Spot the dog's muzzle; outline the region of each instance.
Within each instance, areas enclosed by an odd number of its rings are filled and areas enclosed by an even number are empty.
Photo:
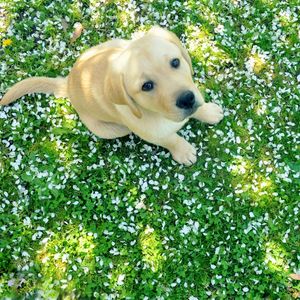
[[[182,92],[179,96],[176,101],[176,106],[181,109],[184,113],[185,117],[189,116],[195,112],[198,108],[200,105],[201,104],[197,101],[196,101],[194,93],[191,91],[187,90],[187,91]]]

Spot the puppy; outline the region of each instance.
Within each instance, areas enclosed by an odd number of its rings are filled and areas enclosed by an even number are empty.
[[[111,139],[126,136],[132,132],[148,142],[164,147],[170,151],[174,160],[181,164],[190,165],[196,162],[196,149],[183,138],[176,133],[191,117],[210,124],[217,124],[223,117],[223,111],[219,106],[213,103],[205,103],[202,95],[193,82],[192,75],[192,63],[187,51],[175,34],[159,27],[154,27],[142,37],[132,41],[116,39],[91,48],[82,54],[78,59],[67,77],[63,78],[32,77],[21,81],[14,85],[4,96],[0,104],[7,105],[22,96],[29,93],[49,93],[59,97],[65,97],[69,98],[80,118],[87,128],[100,138]]]

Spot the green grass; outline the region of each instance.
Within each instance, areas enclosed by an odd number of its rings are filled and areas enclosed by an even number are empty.
[[[288,274],[300,272],[299,197],[299,113],[300,81],[299,4],[295,1],[172,1],[106,1],[29,1],[17,0],[0,3],[0,90],[2,94],[15,82],[29,76],[51,76],[66,75],[78,56],[87,48],[113,38],[130,38],[134,32],[159,24],[175,32],[189,49],[195,71],[195,82],[205,93],[206,101],[218,102],[225,110],[225,119],[214,128],[192,120],[180,133],[198,148],[197,164],[187,168],[176,164],[164,149],[148,144],[135,136],[109,141],[98,139],[86,129],[67,100],[41,95],[27,96],[12,105],[0,108],[0,298],[5,299],[85,299],[89,298],[118,299],[295,299],[300,297],[299,281],[290,279]],[[81,22],[86,30],[74,44],[69,43],[75,22]],[[66,20],[68,27],[64,31],[60,22]],[[13,43],[4,47],[9,39]]]

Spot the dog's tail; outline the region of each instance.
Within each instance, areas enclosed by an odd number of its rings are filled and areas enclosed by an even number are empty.
[[[36,93],[40,93],[53,94],[57,97],[68,97],[67,86],[67,77],[63,78],[63,77],[52,78],[44,77],[32,77],[23,80],[17,83],[10,88],[3,97],[0,101],[0,105],[6,105],[27,94]]]

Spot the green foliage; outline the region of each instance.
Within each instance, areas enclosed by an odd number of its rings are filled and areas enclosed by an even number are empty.
[[[299,204],[299,39],[299,12],[295,1],[143,1],[71,1],[17,0],[0,3],[0,90],[1,94],[16,81],[29,76],[66,76],[76,59],[85,49],[112,38],[130,39],[134,32],[147,29],[156,24],[169,28],[181,38],[192,57],[196,83],[205,94],[206,100],[221,104],[225,110],[225,119],[214,127],[191,120],[180,133],[198,148],[198,162],[189,169],[175,164],[164,149],[148,144],[133,135],[110,141],[98,139],[84,127],[68,101],[50,96],[27,96],[13,105],[0,109],[0,298],[25,299],[241,299],[296,299],[300,292],[299,283],[287,275],[300,271]],[[83,34],[73,43],[69,43],[76,21],[84,26]]]

